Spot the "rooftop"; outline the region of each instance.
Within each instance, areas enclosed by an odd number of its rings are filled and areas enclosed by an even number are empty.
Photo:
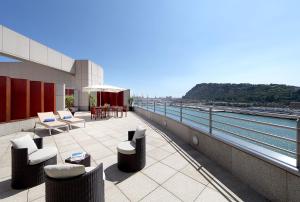
[[[153,123],[150,123],[133,113],[129,112],[127,117],[119,118],[112,118],[104,120],[94,121],[90,121],[90,114],[85,112],[79,112],[75,114],[88,120],[86,128],[79,127],[74,127],[69,133],[65,132],[53,132],[53,136],[49,136],[47,130],[41,129],[36,130],[37,135],[44,138],[44,145],[56,146],[59,152],[58,157],[58,163],[63,163],[66,158],[74,151],[83,150],[91,154],[91,165],[95,166],[100,163],[104,163],[105,181],[105,200],[108,201],[265,201],[267,200],[206,157],[167,131],[164,131]],[[10,140],[18,136],[18,134],[0,136],[0,201],[44,201],[45,190],[44,184],[25,190],[14,190],[10,188],[11,168]],[[118,170],[117,165],[117,153],[116,147],[119,142],[127,139],[127,131],[135,129],[137,125],[143,125],[147,128],[146,135],[146,167],[139,172],[135,173],[125,173]]]

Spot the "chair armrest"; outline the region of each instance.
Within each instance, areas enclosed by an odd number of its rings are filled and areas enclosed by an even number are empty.
[[[131,141],[133,138],[135,131],[128,131],[128,141]]]
[[[35,143],[38,149],[44,148],[43,147],[43,138],[34,138],[33,140]]]
[[[136,155],[139,156],[144,154],[146,150],[146,137],[142,137],[144,138],[137,138],[136,141],[135,147],[136,151]]]
[[[12,165],[14,167],[23,167],[28,165],[28,148],[22,148],[16,149],[12,147],[11,148]]]

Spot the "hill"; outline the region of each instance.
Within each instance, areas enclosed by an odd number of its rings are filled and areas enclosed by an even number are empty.
[[[185,96],[182,97],[185,99],[189,99],[202,101],[207,102],[219,102],[242,103],[252,103],[261,104],[276,103],[282,105],[289,105],[290,102],[300,102],[300,88],[295,86],[291,86],[278,84],[272,84],[268,85],[264,84],[258,84],[258,85],[242,83],[243,84],[232,84],[224,83],[226,84],[210,83],[201,83],[203,84],[198,84],[188,91]]]

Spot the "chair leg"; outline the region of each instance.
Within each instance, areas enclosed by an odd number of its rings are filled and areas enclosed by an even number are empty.
[[[72,125],[71,124],[69,125],[71,130],[72,130]]]
[[[50,137],[52,135],[51,130],[49,127],[49,131]]]

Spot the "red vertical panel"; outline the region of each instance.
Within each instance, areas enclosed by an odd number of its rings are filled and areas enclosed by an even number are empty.
[[[108,92],[108,101],[109,99],[108,103],[112,106],[113,106],[112,103],[112,96],[110,92]]]
[[[116,106],[117,104],[117,93],[110,93],[110,102],[111,106]]]
[[[119,106],[123,106],[124,104],[124,92],[122,91],[118,93],[117,96],[117,105]]]
[[[55,112],[56,110],[56,91],[55,84],[53,83],[44,83],[44,111],[47,112],[51,111]]]
[[[97,106],[100,106],[100,92],[97,92]]]
[[[30,84],[29,80],[23,79],[17,79],[13,78],[12,80],[11,78],[11,119],[18,119],[29,118],[30,114]]]
[[[103,106],[105,104],[110,104],[110,101],[109,92],[101,92],[101,105]]]
[[[74,89],[65,89],[65,95],[68,96],[73,96],[74,94]]]
[[[10,118],[11,112],[11,85],[10,81],[11,82],[9,77],[1,76],[0,77],[0,122],[5,122],[10,121],[11,117]]]
[[[30,115],[31,117],[36,116],[38,112],[43,112],[44,110],[44,83],[40,81],[30,81]]]

